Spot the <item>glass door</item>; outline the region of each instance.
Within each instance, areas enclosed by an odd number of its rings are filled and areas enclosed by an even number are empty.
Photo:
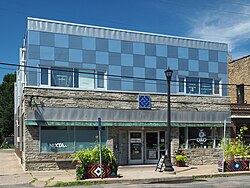
[[[143,154],[142,141],[143,139],[142,132],[130,132],[129,135],[129,163],[132,164],[139,164],[143,163]]]
[[[146,132],[146,162],[148,163],[152,163],[150,162],[154,163],[157,162],[159,153],[159,139],[158,132]]]

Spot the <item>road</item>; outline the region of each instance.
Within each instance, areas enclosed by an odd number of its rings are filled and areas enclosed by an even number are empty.
[[[152,188],[150,187],[157,188],[183,188],[187,187],[198,188],[244,188],[250,188],[250,176],[234,176],[232,177],[222,177],[203,179],[197,180],[193,182],[188,183],[164,184],[166,183],[148,184],[108,184],[93,186],[88,186],[88,188],[118,188],[116,187],[123,188]]]

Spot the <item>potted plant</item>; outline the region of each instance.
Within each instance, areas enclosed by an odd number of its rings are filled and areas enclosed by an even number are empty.
[[[230,139],[226,139],[222,141],[222,148],[224,153],[224,157],[223,161],[218,161],[218,170],[221,172],[224,166],[224,171],[232,172],[233,171],[242,171],[249,170],[249,161],[246,160],[247,157],[249,153],[247,145],[245,144],[243,136],[244,132],[248,130],[249,129],[245,126],[244,126],[240,128],[240,132],[237,135],[235,140],[233,143]]]
[[[117,176],[118,164],[116,158],[113,153],[109,148],[105,147],[102,148],[102,168],[100,168],[100,145],[97,145],[96,147],[88,149],[84,149],[76,153],[73,161],[78,161],[77,165],[76,166],[76,175],[78,180],[84,179],[87,178],[96,178],[101,177],[101,173],[103,178],[113,176]],[[102,174],[101,172],[102,169]]]
[[[178,167],[182,167],[186,166],[187,157],[185,153],[185,152],[180,149],[179,148],[177,152],[175,152],[176,154],[175,158],[176,160],[176,166]]]

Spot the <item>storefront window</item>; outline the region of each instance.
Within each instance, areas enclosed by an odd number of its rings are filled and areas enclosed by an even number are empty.
[[[97,127],[76,127],[75,133],[76,137],[76,151],[80,151],[79,150],[88,148],[95,147],[99,140],[98,139],[98,131]],[[106,140],[107,140],[106,136],[106,132],[104,128],[102,130],[102,136],[101,134],[102,142],[102,146],[106,145]]]
[[[41,130],[41,152],[74,152],[74,129],[71,127],[62,126],[54,127],[43,127],[42,125]]]
[[[207,148],[211,148],[220,147],[220,145],[222,138],[223,132],[223,128],[215,127],[180,127],[179,130],[179,147],[183,149],[187,148],[190,149]]]
[[[40,150],[42,153],[46,153],[50,152],[57,153],[73,152],[88,148],[95,147],[98,142],[98,128],[96,127],[79,127],[59,126],[41,126],[41,137]],[[103,126],[102,133],[102,146],[106,146],[107,134],[104,127]]]

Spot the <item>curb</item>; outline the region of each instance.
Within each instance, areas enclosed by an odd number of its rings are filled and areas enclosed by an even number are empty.
[[[194,178],[192,179],[205,178],[211,178],[220,177],[224,177],[239,176],[245,176],[249,175],[250,177],[250,171],[240,171],[236,172],[231,172],[219,173],[207,174],[199,175],[195,175],[191,176]]]

